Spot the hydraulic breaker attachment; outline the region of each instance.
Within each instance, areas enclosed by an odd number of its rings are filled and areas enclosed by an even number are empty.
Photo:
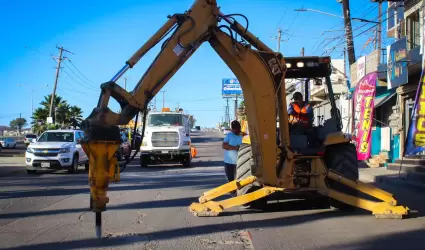
[[[401,219],[409,214],[409,208],[404,206],[397,205],[397,202],[393,196],[393,195],[385,191],[363,182],[350,180],[346,178],[331,170],[327,174],[327,178],[334,180],[359,191],[375,198],[381,200],[381,202],[377,202],[364,199],[343,193],[330,188],[324,191],[318,191],[336,200],[343,202],[352,206],[358,207],[372,212],[373,216],[374,214],[376,218],[384,218]]]
[[[115,154],[120,144],[119,131],[119,127],[111,127],[105,128],[101,127],[96,129],[96,133],[91,133],[93,130],[89,128],[85,130],[85,136],[81,143],[83,149],[89,158],[89,173],[90,195],[90,209],[96,213],[96,235],[99,239],[102,235],[101,220],[101,212],[106,211],[106,205],[109,201],[107,195],[107,191],[110,181],[119,181],[119,166]]]
[[[214,189],[204,193],[199,199],[199,203],[192,203],[189,208],[189,211],[193,213],[196,216],[217,216],[225,209],[245,204],[259,199],[269,195],[277,191],[283,191],[283,189],[274,187],[266,186],[260,189],[250,193],[243,195],[220,201],[212,201],[212,199],[239,189],[254,182],[256,178],[252,176],[247,178],[240,181],[233,181],[225,184]]]

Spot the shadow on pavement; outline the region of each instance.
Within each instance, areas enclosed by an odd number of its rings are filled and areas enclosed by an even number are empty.
[[[197,176],[183,176],[178,178],[179,181],[176,181],[176,178],[165,177],[161,178],[160,177],[150,180],[146,179],[136,181],[140,184],[125,185],[128,183],[119,184],[110,185],[109,192],[116,191],[146,190],[169,188],[188,187],[195,187],[201,189],[211,189],[223,183],[223,176],[212,176],[205,176],[201,177]],[[54,188],[50,189],[28,190],[22,190],[4,191],[0,192],[0,199],[21,198],[36,197],[59,196],[89,193],[89,187],[87,181],[83,182],[88,186],[79,188]]]
[[[325,211],[311,214],[296,215],[291,217],[279,218],[251,221],[242,221],[222,224],[206,225],[180,228],[141,234],[131,234],[122,236],[110,237],[106,237],[101,240],[95,239],[88,239],[58,242],[35,244],[20,247],[6,248],[11,250],[18,249],[22,250],[31,249],[74,249],[96,247],[96,248],[105,247],[123,246],[151,241],[165,240],[191,236],[210,234],[220,232],[239,230],[246,230],[260,228],[269,228],[296,225],[318,220],[347,216],[353,216],[333,211]],[[425,230],[411,232],[407,235],[399,234],[379,237],[375,242],[373,238],[368,242],[360,242],[339,247],[339,249],[346,247],[361,249],[383,249],[384,246],[394,246],[387,243],[386,239],[391,237],[391,242],[406,246],[406,242],[410,243],[415,239],[422,244],[422,239],[425,234]],[[355,248],[358,246],[362,246],[367,248]]]

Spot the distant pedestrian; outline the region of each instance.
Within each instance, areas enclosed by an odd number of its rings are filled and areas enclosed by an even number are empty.
[[[235,120],[231,124],[231,131],[224,138],[222,147],[224,150],[224,159],[225,171],[227,178],[229,182],[235,180],[236,176],[236,172],[237,156],[239,148],[242,143],[242,139],[241,126],[239,122]]]

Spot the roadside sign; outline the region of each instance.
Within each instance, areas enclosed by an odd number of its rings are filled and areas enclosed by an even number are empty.
[[[242,90],[239,82],[238,79],[234,78],[226,78],[222,79],[222,95],[225,96],[237,96],[242,95]]]

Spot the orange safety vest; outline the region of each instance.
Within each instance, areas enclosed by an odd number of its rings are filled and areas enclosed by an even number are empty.
[[[308,124],[309,123],[309,119],[307,115],[307,108],[311,107],[310,106],[310,104],[307,104],[301,109],[297,103],[293,103],[289,104],[291,105],[295,113],[296,114],[293,114],[289,115],[289,121],[291,124],[298,123]]]

